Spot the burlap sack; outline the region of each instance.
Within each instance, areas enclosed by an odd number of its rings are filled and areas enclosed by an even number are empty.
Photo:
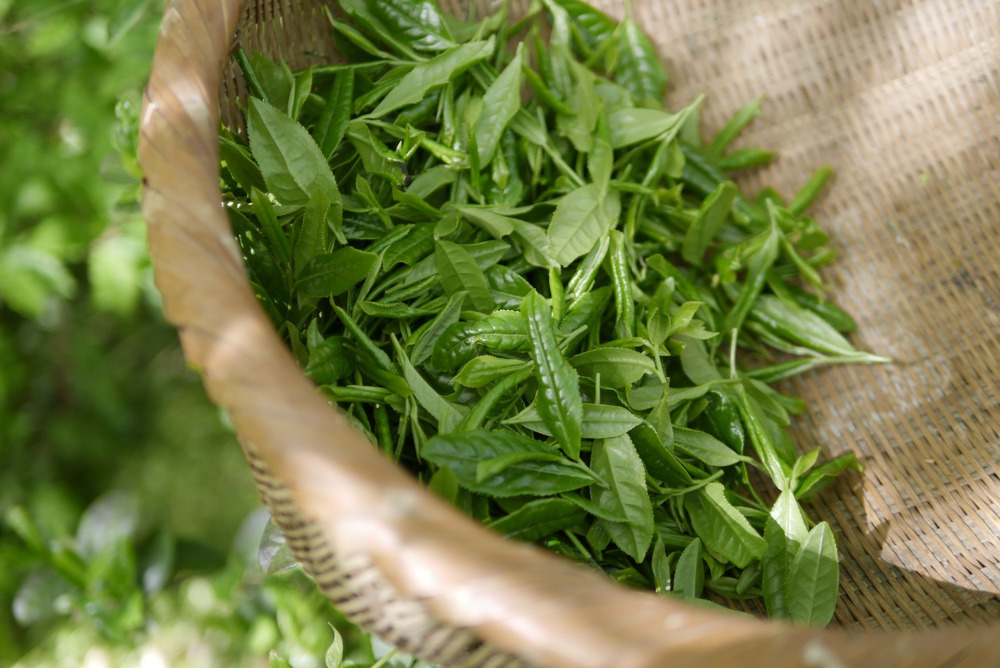
[[[842,592],[832,631],[816,632],[721,614],[613,586],[598,575],[532,548],[502,540],[432,498],[369,446],[317,393],[296,367],[255,302],[219,201],[217,139],[219,112],[242,89],[227,58],[234,43],[303,65],[333,60],[329,26],[312,0],[170,0],[165,16],[144,106],[140,160],[147,176],[144,203],[157,278],[168,318],[178,327],[189,362],[201,371],[212,399],[231,413],[263,498],[314,578],[347,615],[410,652],[450,665],[637,666],[815,665],[1000,666],[1000,335],[1000,5],[994,0],[633,0],[633,13],[652,36],[673,77],[669,100],[675,108],[706,92],[705,124],[710,131],[747,100],[766,93],[765,115],[741,142],[779,150],[780,160],[743,181],[749,190],[766,183],[792,192],[816,166],[830,163],[839,175],[814,212],[841,252],[827,276],[838,288],[836,299],[859,320],[858,345],[896,358],[894,366],[832,368],[805,376],[788,386],[811,406],[794,433],[802,449],[822,445],[829,454],[856,452],[866,463],[865,475],[845,478],[821,497],[813,513],[835,525],[842,555]],[[622,2],[597,3],[621,17]]]

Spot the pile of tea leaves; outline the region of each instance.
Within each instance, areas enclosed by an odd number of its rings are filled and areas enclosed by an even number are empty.
[[[476,22],[445,15],[430,0],[340,0],[340,18],[328,16],[346,64],[295,71],[260,57],[237,54],[254,97],[246,103],[246,132],[221,131],[222,183],[231,220],[258,298],[306,372],[374,444],[450,502],[495,530],[592,565],[624,583],[676,595],[763,598],[769,615],[820,625],[831,620],[838,586],[838,559],[831,526],[808,518],[801,507],[838,473],[861,466],[851,454],[818,463],[819,450],[798,454],[785,429],[803,403],[774,390],[772,383],[823,365],[887,360],[856,350],[844,336],[855,324],[830,301],[818,269],[833,259],[828,237],[805,212],[832,172],[822,167],[788,201],[770,188],[751,198],[729,179],[734,170],[764,165],[773,155],[758,149],[729,150],[731,143],[761,110],[760,99],[747,104],[707,143],[700,134],[699,99],[674,112],[663,107],[667,75],[647,36],[630,17],[619,23],[578,0],[544,0],[514,22],[505,8]]]

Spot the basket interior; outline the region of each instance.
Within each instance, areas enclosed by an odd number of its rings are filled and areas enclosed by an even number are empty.
[[[842,561],[842,589],[834,623],[848,628],[923,628],[953,621],[964,624],[1000,619],[1000,338],[995,333],[1000,323],[1000,8],[993,0],[829,1],[633,0],[631,11],[653,39],[672,79],[667,101],[676,108],[706,92],[703,121],[707,133],[717,129],[734,110],[763,93],[766,111],[739,142],[778,151],[778,161],[743,178],[741,185],[752,193],[765,184],[792,193],[818,165],[830,164],[838,175],[813,212],[839,249],[839,259],[825,275],[837,289],[831,297],[858,320],[857,345],[895,358],[893,366],[829,368],[786,383],[785,390],[806,400],[810,410],[793,423],[795,442],[804,450],[820,446],[831,456],[854,451],[865,463],[866,473],[843,477],[814,503],[814,516],[830,521],[839,536]],[[336,61],[337,55],[320,0],[247,0],[237,40],[247,50],[285,59],[293,68]],[[246,89],[232,62],[223,79],[224,123],[240,126],[238,104]],[[593,3],[619,18],[625,11],[623,3],[598,0]]]

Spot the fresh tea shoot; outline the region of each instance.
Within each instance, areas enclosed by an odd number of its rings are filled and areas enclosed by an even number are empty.
[[[464,512],[515,539],[531,541],[602,570],[618,581],[673,595],[763,599],[769,615],[823,625],[833,616],[839,566],[831,528],[808,518],[801,505],[843,470],[861,468],[852,454],[818,463],[818,450],[800,456],[785,430],[803,404],[771,387],[774,382],[828,364],[887,361],[854,348],[845,336],[855,323],[829,300],[818,269],[834,257],[826,236],[806,211],[830,173],[824,166],[787,202],[772,189],[750,197],[730,179],[731,171],[767,163],[773,154],[758,149],[729,150],[730,144],[760,112],[761,100],[750,102],[708,143],[699,132],[699,99],[676,111],[662,106],[667,76],[649,39],[629,17],[619,23],[578,0],[544,0],[514,22],[505,7],[477,22],[448,16],[427,0],[340,0],[344,18],[327,17],[348,63],[293,72],[286,65],[238,53],[253,96],[246,104],[246,133],[221,131],[222,181],[227,207],[254,289],[305,372],[371,442]]]

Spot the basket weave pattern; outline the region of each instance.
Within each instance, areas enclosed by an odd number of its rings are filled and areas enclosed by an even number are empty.
[[[820,665],[832,657],[849,665],[1000,665],[1000,336],[1000,6],[993,0],[838,1],[634,0],[633,13],[655,41],[672,77],[670,100],[676,108],[707,91],[704,122],[709,132],[745,101],[766,93],[765,114],[740,142],[777,149],[781,159],[742,182],[751,191],[766,183],[791,193],[816,166],[830,163],[839,175],[814,212],[842,252],[827,278],[838,288],[835,299],[859,320],[859,345],[897,359],[891,367],[838,367],[797,379],[786,388],[806,400],[811,410],[797,422],[795,439],[803,450],[821,445],[830,455],[854,451],[867,465],[864,475],[844,478],[820,497],[813,515],[831,521],[840,538],[843,583],[834,630],[821,633],[720,615],[613,586],[599,576],[529,547],[502,541],[435,500],[378,454],[311,388],[257,306],[219,202],[217,122],[240,123],[233,101],[246,93],[228,57],[234,42],[299,67],[336,59],[320,0],[173,0],[168,3],[144,108],[140,159],[147,176],[144,202],[157,278],[168,318],[178,327],[188,360],[203,373],[210,396],[231,413],[263,499],[309,572],[346,614],[406,649],[450,665],[654,666],[675,665],[723,666],[750,657],[760,665]],[[610,14],[622,16],[621,3],[602,2]]]

